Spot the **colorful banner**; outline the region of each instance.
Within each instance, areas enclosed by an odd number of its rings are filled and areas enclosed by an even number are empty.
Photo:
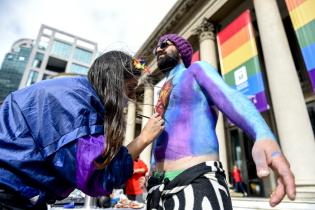
[[[266,97],[263,79],[261,71],[261,66],[258,57],[257,49],[253,31],[251,22],[250,11],[247,10],[217,34],[217,40],[219,52],[221,71],[223,77],[227,84],[248,96],[252,101],[260,112],[268,110],[269,106]]]
[[[200,58],[199,51],[197,51],[193,53],[191,63],[193,63],[200,60]]]
[[[313,92],[315,92],[315,0],[286,0],[286,4],[288,8],[291,19],[302,53],[308,74],[313,88]]]

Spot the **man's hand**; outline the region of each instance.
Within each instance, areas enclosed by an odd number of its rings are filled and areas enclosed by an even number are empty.
[[[261,140],[257,140],[254,145],[252,150],[252,154],[256,167],[258,177],[263,178],[268,176],[270,172],[269,171],[269,167],[274,171],[277,177],[277,185],[275,191],[271,194],[270,201],[270,205],[273,207],[280,203],[286,194],[290,200],[294,200],[296,192],[295,189],[295,183],[294,176],[290,169],[290,165],[285,157],[282,153],[276,141],[271,139],[263,139]]]

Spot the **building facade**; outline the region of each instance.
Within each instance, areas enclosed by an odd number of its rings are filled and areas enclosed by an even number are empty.
[[[3,101],[6,96],[13,91],[17,90],[21,81],[24,72],[30,56],[32,50],[33,44],[33,40],[29,39],[20,39],[15,42],[12,46],[10,52],[6,54],[1,66],[0,73],[0,101]]]
[[[243,92],[252,100],[276,135],[283,152],[286,156],[295,175],[298,198],[315,200],[315,169],[314,110],[315,98],[312,72],[315,68],[314,62],[315,58],[315,12],[315,1],[311,0],[300,1],[296,0],[179,0],[173,7],[145,42],[137,53],[137,57],[145,57],[151,70],[155,70],[157,66],[152,51],[161,35],[169,33],[177,33],[188,39],[192,43],[195,54],[193,59],[206,61],[216,67],[227,83]],[[245,133],[226,119],[220,115],[216,129],[220,145],[220,159],[223,164],[230,183],[233,165],[237,164],[240,168],[250,196],[260,197],[264,198],[269,196],[276,183],[275,177],[272,173],[269,179],[262,180],[257,177],[255,166],[251,154],[253,143]],[[163,78],[158,76],[150,81],[146,80],[140,93],[137,103],[128,102],[126,141],[130,141],[139,131],[139,127],[147,122],[146,118],[137,117],[139,112],[145,116],[149,116],[153,113],[154,97],[158,91],[159,83]],[[140,155],[149,163],[151,152],[149,147]]]
[[[19,87],[22,88],[42,80],[49,78],[58,74],[87,74],[89,68],[98,52],[97,43],[88,40],[62,31],[45,25],[42,25],[40,29],[28,62]]]

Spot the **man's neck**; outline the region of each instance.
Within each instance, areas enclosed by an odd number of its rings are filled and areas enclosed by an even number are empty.
[[[170,71],[164,73],[165,77],[168,78],[173,77],[180,68],[181,65],[184,65],[182,63],[178,63],[177,65],[170,69]]]

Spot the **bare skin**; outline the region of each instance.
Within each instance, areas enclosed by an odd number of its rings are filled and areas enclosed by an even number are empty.
[[[204,155],[202,156],[195,156],[197,157],[190,156],[183,158],[175,160],[166,160],[162,162],[158,162],[157,165],[158,172],[159,171],[166,171],[179,170],[183,170],[191,167],[203,162],[208,161],[214,161],[218,160],[218,155]]]
[[[164,127],[164,120],[156,113],[152,115],[140,134],[137,138],[127,145],[127,148],[133,159],[134,160],[135,160],[146,146],[147,146],[163,131]]]
[[[273,138],[267,136],[274,136],[268,134],[270,129],[262,123],[257,123],[257,119],[260,122],[262,118],[250,105],[226,85],[216,71],[206,66],[208,64],[200,64],[206,68],[199,68],[195,72],[193,67],[187,70],[192,74],[179,70],[177,74],[174,69],[173,89],[171,93],[169,104],[165,112],[166,125],[164,135],[160,135],[155,154],[157,154],[157,170],[162,171],[183,170],[202,162],[214,160],[218,160],[217,141],[214,132],[212,136],[207,134],[206,129],[197,129],[207,127],[212,132],[214,121],[211,121],[211,113],[201,105],[203,94],[207,94],[207,98],[210,98],[216,107],[228,117],[233,119],[242,129],[248,132],[252,132],[255,142],[252,150],[252,154],[256,167],[258,177],[264,178],[270,175],[269,168],[274,171],[277,177],[277,185],[270,198],[270,206],[276,206],[287,195],[289,199],[294,200],[296,192],[294,176],[287,160],[281,151],[277,141]],[[158,60],[177,51],[176,46],[170,45],[162,49],[159,47],[156,49]],[[208,120],[204,117],[197,121],[198,125],[191,122],[199,116],[208,116]],[[195,91],[199,85],[204,92],[203,93]],[[189,89],[189,80],[194,88]],[[188,132],[190,128],[194,135],[190,135]],[[180,113],[176,118],[174,113]],[[186,147],[183,146],[185,142],[188,142]],[[175,130],[175,126],[182,128]],[[182,135],[183,131],[187,133],[187,135]],[[184,80],[185,84],[178,82]],[[194,136],[190,141],[189,136]],[[212,145],[212,149],[207,150],[206,148],[210,148]],[[255,117],[255,121],[250,119]],[[208,142],[203,140],[208,138]],[[194,147],[194,152],[190,147]],[[196,97],[192,98],[193,93]],[[201,70],[206,69],[204,73]],[[203,147],[197,146],[202,144]],[[181,92],[184,88],[185,92]]]
[[[258,177],[263,178],[268,177],[270,173],[269,168],[270,168],[276,173],[277,179],[277,185],[270,197],[270,205],[274,207],[281,202],[285,195],[287,195],[289,199],[294,200],[296,195],[295,183],[295,179],[293,173],[291,172],[289,163],[285,157],[280,151],[279,145],[273,140],[267,139],[256,141],[252,150],[252,154],[256,167]]]

